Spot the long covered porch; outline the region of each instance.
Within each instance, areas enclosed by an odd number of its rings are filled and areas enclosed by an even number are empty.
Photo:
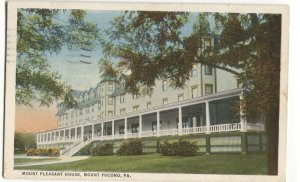
[[[237,89],[229,92],[218,93],[206,96],[169,104],[154,108],[137,111],[125,114],[121,116],[117,116],[93,122],[86,123],[80,126],[75,126],[68,128],[64,128],[52,131],[41,133],[37,135],[37,140],[38,144],[46,144],[62,142],[75,142],[79,140],[107,140],[133,138],[173,135],[183,135],[188,134],[222,132],[237,131],[246,132],[247,130],[256,131],[264,131],[264,124],[260,123],[247,123],[247,121],[239,107],[239,103],[243,98],[242,91]]]

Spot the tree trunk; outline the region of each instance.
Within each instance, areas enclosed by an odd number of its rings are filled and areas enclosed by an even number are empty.
[[[266,118],[267,136],[267,152],[268,170],[268,174],[271,175],[277,175],[278,173],[278,148],[279,128],[279,104],[275,103],[273,103],[269,105],[268,110],[266,114]]]

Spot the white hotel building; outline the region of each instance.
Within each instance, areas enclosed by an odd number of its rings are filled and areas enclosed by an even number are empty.
[[[65,109],[63,102],[57,105],[58,111],[56,115],[58,120],[58,129],[46,131],[37,134],[37,144],[38,148],[42,148],[59,147],[63,149],[62,154],[67,153],[71,155],[75,154],[80,148],[93,141],[101,141],[133,138],[156,137],[171,135],[186,135],[200,133],[205,134],[229,132],[236,131],[240,132],[255,131],[264,131],[264,123],[256,121],[247,122],[246,118],[242,117],[242,112],[238,115],[232,111],[232,103],[236,103],[243,98],[242,91],[233,75],[225,71],[198,64],[194,66],[190,74],[190,79],[186,84],[185,89],[174,89],[168,86],[168,80],[158,80],[151,96],[140,96],[127,93],[122,85],[122,81],[108,78],[103,78],[95,87],[85,91],[73,91],[79,105],[77,109]]]

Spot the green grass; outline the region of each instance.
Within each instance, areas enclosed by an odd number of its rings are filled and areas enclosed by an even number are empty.
[[[67,171],[65,170],[78,171],[100,171],[123,172],[135,172],[158,173],[182,173],[205,174],[267,174],[267,165],[266,156],[262,154],[249,154],[245,155],[237,154],[222,154],[200,155],[189,157],[176,157],[162,156],[159,154],[145,154],[147,155],[133,156],[101,156],[97,157],[95,156],[79,161],[62,164],[55,164],[39,166],[17,167],[14,169],[39,170],[60,170]]]
[[[57,158],[36,158],[38,159],[30,158],[15,158],[14,161],[15,164],[27,163],[36,162],[42,162],[49,161],[60,160]]]

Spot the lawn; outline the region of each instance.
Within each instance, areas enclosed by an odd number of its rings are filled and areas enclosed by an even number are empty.
[[[40,162],[49,161],[60,160],[57,158],[35,158],[37,159],[33,158],[15,158],[14,161],[15,164],[27,163],[36,162]]]
[[[200,155],[189,157],[174,157],[162,156],[159,154],[144,154],[146,155],[134,156],[94,156],[84,160],[62,164],[55,164],[39,166],[18,167],[14,169],[39,170],[59,170],[64,171],[68,170],[75,171],[100,171],[123,172],[135,172],[158,173],[182,173],[205,174],[267,174],[267,165],[266,156],[262,154],[249,154],[245,155],[237,154],[222,154]]]

